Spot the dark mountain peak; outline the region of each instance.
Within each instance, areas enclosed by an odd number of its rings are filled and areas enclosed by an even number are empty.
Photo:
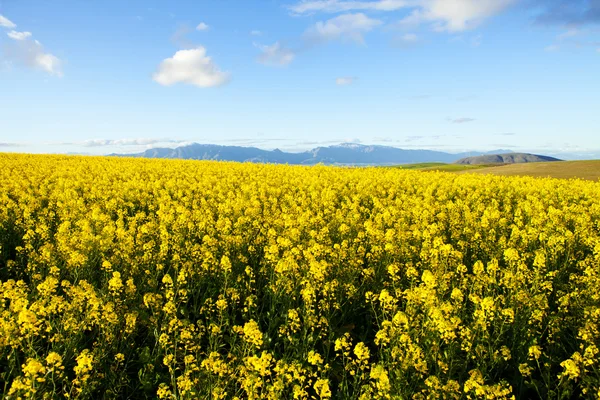
[[[296,153],[283,151],[279,149],[271,150],[265,150],[254,147],[233,146],[193,143],[175,148],[156,148],[147,150],[142,153],[127,156],[151,158],[166,158],[233,161],[244,162],[291,164],[302,165],[326,164],[343,165],[389,165],[428,162],[440,162],[451,163],[468,156],[478,156],[496,152],[472,152],[456,154],[430,150],[409,150],[387,146],[375,145],[366,145],[355,143],[344,143],[323,147],[317,147],[311,150]]]

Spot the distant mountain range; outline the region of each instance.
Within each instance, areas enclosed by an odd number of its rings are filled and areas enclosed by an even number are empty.
[[[548,156],[538,155],[526,153],[510,153],[506,154],[485,155],[468,157],[456,161],[456,164],[478,165],[485,164],[503,164],[526,163],[539,162],[562,161],[560,159]]]
[[[274,163],[300,165],[314,165],[319,163],[333,165],[389,165],[428,162],[437,162],[452,163],[463,158],[473,156],[508,153],[509,150],[497,150],[489,152],[465,152],[456,154],[429,150],[409,150],[386,146],[347,143],[325,147],[319,147],[299,153],[285,152],[278,149],[272,150],[265,150],[253,147],[229,146],[193,143],[189,145],[172,148],[160,148],[150,149],[138,154],[112,154],[112,156],[118,156],[154,158],[212,160],[265,163]]]

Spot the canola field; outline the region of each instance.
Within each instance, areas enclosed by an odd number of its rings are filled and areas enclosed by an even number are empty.
[[[600,398],[600,183],[582,181],[470,175],[371,168],[300,167],[213,162],[0,154],[0,390],[7,399],[94,399],[98,398],[233,399],[421,399]]]

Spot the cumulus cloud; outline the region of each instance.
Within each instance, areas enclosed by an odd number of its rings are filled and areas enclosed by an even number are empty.
[[[414,26],[424,23],[433,23],[435,30],[455,32],[474,28],[484,20],[502,11],[519,0],[384,0],[364,1],[342,0],[304,0],[291,6],[290,10],[296,14],[308,14],[318,12],[335,13],[359,11],[395,11],[403,9],[410,10],[410,14],[401,21],[401,25],[408,26]]]
[[[356,77],[338,77],[335,82],[336,82],[337,85],[344,86],[350,85],[354,83],[358,78]]]
[[[203,22],[201,22],[196,26],[196,30],[201,31],[205,31],[209,29],[209,25]]]
[[[293,61],[295,57],[295,53],[291,50],[283,45],[279,42],[276,42],[272,45],[262,45],[254,42],[255,47],[259,48],[261,52],[257,59],[259,63],[270,66],[284,66],[289,64]]]
[[[7,18],[2,15],[0,15],[0,26],[6,28],[12,29],[16,28],[16,24],[15,24]]]
[[[462,118],[458,118],[450,119],[450,122],[457,124],[460,124],[467,123],[475,121],[475,119],[474,118],[464,117],[460,117]]]
[[[163,60],[158,67],[157,71],[153,76],[153,80],[161,85],[168,86],[178,83],[184,83],[204,88],[221,86],[227,83],[230,79],[230,74],[226,72],[221,71],[211,58],[206,55],[206,49],[201,46],[194,49],[181,50],[176,52],[173,57]]]
[[[345,40],[349,40],[360,44],[364,43],[364,34],[372,30],[383,23],[382,21],[371,18],[362,13],[356,13],[354,14],[344,14],[330,19],[326,21],[320,21],[308,29],[303,36],[310,41],[317,42],[324,42],[338,39]]]
[[[20,32],[13,30],[12,30],[7,33],[8,38],[9,37],[15,40],[24,40],[32,36],[31,32]]]

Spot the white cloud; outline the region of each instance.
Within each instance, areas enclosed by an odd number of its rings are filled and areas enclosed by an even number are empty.
[[[547,46],[543,49],[547,52],[555,52],[559,50],[560,50],[560,46],[556,45],[550,45],[548,46]]]
[[[259,63],[270,66],[283,66],[287,65],[291,63],[295,57],[295,53],[291,50],[287,48],[280,44],[280,42],[276,42],[272,45],[263,45],[255,43],[254,45],[261,50],[261,54],[259,55],[257,59]]]
[[[196,26],[196,30],[201,31],[205,31],[209,29],[209,25],[203,22],[202,22]]]
[[[322,0],[305,0],[288,8],[294,13],[301,14],[316,12],[327,12],[332,13],[345,12],[359,10],[395,11],[408,6],[416,1],[396,0],[359,1]]]
[[[336,80],[336,84],[341,86],[345,86],[353,84],[358,78],[354,77],[338,77]]]
[[[292,12],[298,14],[306,14],[318,12],[336,13],[358,11],[396,11],[402,9],[412,9],[411,13],[401,21],[401,25],[414,26],[424,23],[434,23],[434,30],[455,32],[472,29],[486,19],[497,14],[519,0],[384,0],[364,1],[342,0],[305,0],[289,7]]]
[[[35,56],[35,64],[40,68],[51,74],[51,75],[62,76],[61,65],[61,60],[55,56],[49,53],[40,53]]]
[[[307,30],[304,35],[306,39],[318,42],[323,42],[338,39],[353,41],[360,44],[364,43],[364,39],[363,34],[370,31],[376,27],[382,24],[382,21],[371,18],[362,13],[344,14],[328,20],[324,22],[320,21]]]
[[[63,77],[62,66],[62,61],[54,55],[46,51],[39,41],[31,39],[31,34],[28,32],[15,32],[18,34],[29,34],[27,35],[13,35],[15,40],[6,46],[4,53],[6,61],[19,63],[24,65],[42,70],[53,76]]]
[[[162,85],[169,86],[178,83],[185,83],[205,88],[210,87],[220,86],[227,83],[230,79],[230,74],[222,71],[215,65],[211,58],[206,55],[206,49],[201,46],[194,49],[182,50],[176,52],[173,57],[163,60],[158,67],[157,71],[153,76],[153,80]]]
[[[250,35],[255,36],[261,36],[262,34],[263,33],[259,30],[252,30],[251,32],[250,30]]]
[[[433,22],[435,31],[441,31],[456,32],[471,29],[477,26],[486,19],[499,13],[517,1],[518,0],[419,0],[418,8],[412,11],[410,15],[401,21],[400,23],[408,26],[418,24],[425,22]]]
[[[0,15],[0,26],[3,27],[7,28],[12,29],[16,28],[16,24],[15,24],[11,21],[2,15]]]
[[[20,32],[13,30],[12,30],[7,33],[8,38],[9,37],[15,40],[24,40],[32,36],[31,32]]]

